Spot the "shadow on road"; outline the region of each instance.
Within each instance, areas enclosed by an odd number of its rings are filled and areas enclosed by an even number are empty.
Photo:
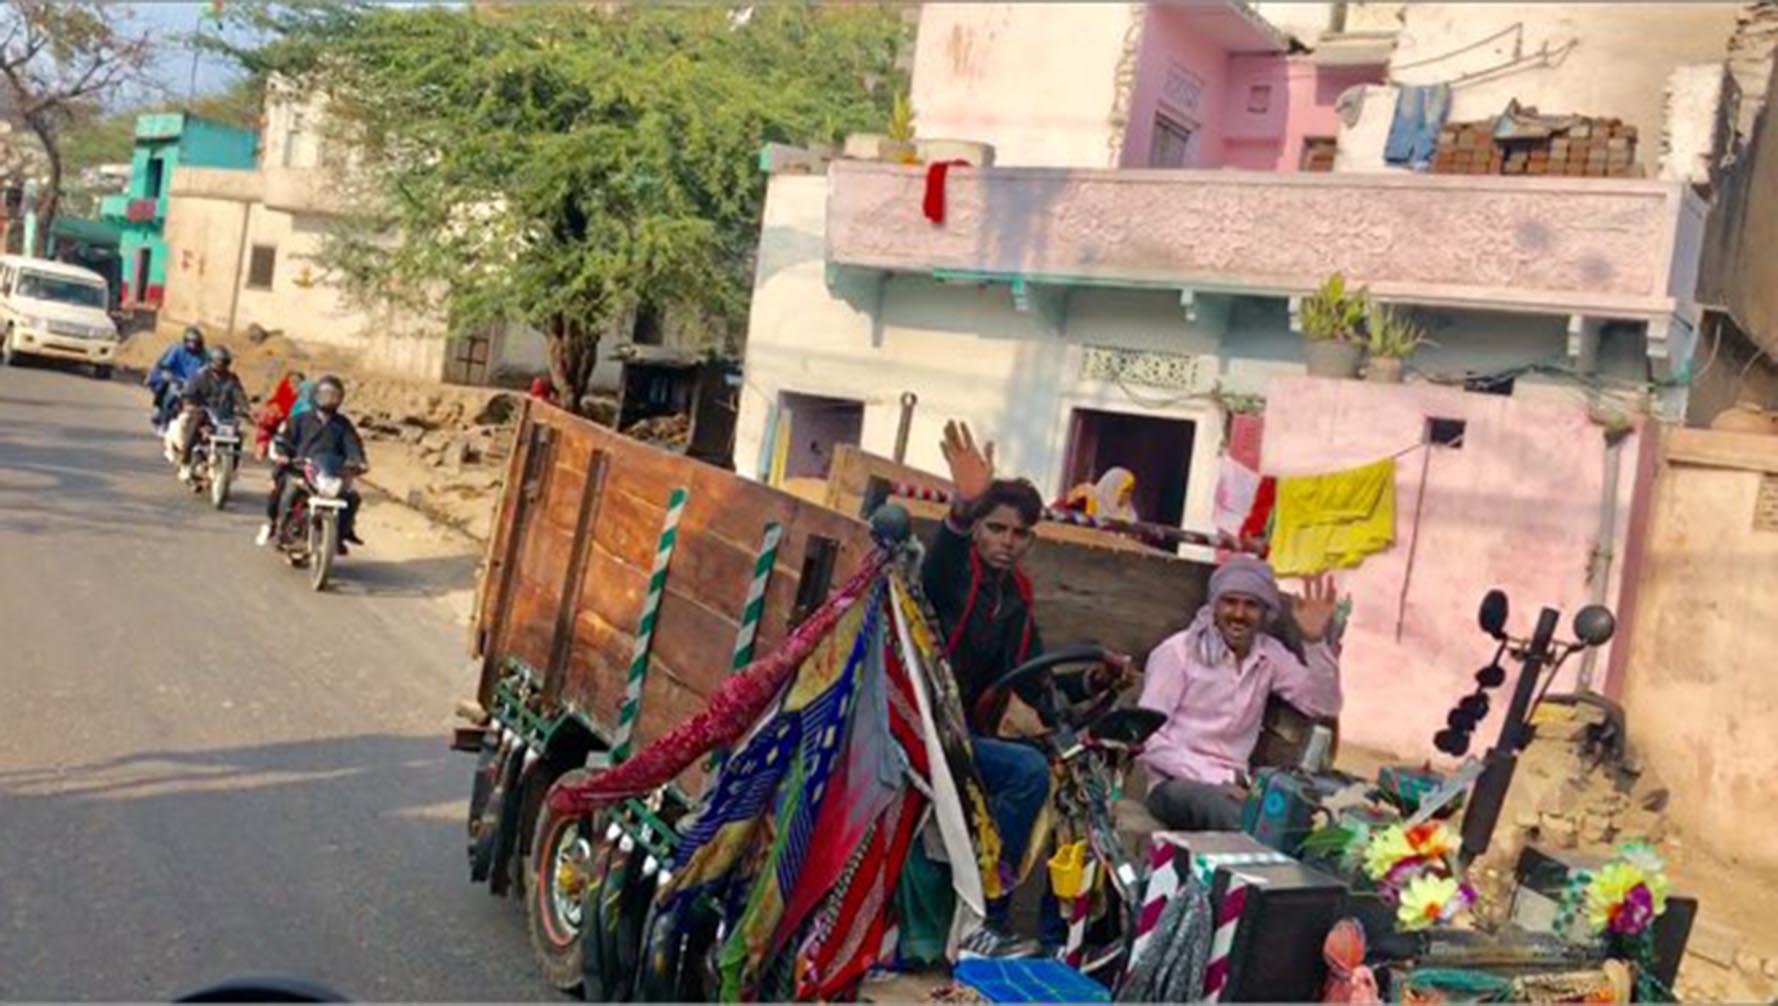
[[[470,554],[379,561],[360,558],[363,554],[374,551],[374,544],[356,550],[339,567],[339,578],[329,589],[343,596],[388,597],[437,597],[474,588],[478,558]]]
[[[443,737],[361,736],[194,751],[157,750],[66,767],[32,766],[0,772],[0,798],[11,855],[5,885],[14,926],[0,942],[0,999],[158,999],[230,975],[273,972],[298,974],[333,985],[358,1001],[535,999],[552,996],[533,970],[516,908],[467,883],[462,815],[472,761],[448,751]]]

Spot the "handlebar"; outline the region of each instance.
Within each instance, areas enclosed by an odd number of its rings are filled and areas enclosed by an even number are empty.
[[[1107,662],[1110,652],[1096,644],[1076,644],[1057,649],[1025,662],[1002,675],[981,692],[972,711],[975,723],[985,722],[992,714],[1004,694],[1017,692],[1020,687],[1055,668],[1070,665],[1099,665]],[[1071,673],[1086,673],[1086,667],[1082,669]]]

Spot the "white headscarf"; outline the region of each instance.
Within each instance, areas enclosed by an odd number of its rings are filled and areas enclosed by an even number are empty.
[[[1112,467],[1101,476],[1093,490],[1094,508],[1091,512],[1096,516],[1134,522],[1139,518],[1131,500],[1125,497],[1126,488],[1133,495],[1135,480],[1133,473],[1122,467]]]

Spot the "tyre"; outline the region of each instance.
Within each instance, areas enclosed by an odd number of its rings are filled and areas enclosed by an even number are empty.
[[[538,815],[532,845],[524,866],[524,889],[528,933],[539,968],[550,985],[566,993],[581,989],[584,977],[584,949],[582,929],[596,900],[585,897],[597,881],[600,837],[592,832],[592,819],[560,816],[550,813],[547,803]],[[586,777],[581,770],[564,774],[550,789]]]
[[[112,365],[100,364],[92,366],[91,373],[92,379],[103,381],[108,381],[112,379],[113,375],[113,369]]]
[[[230,451],[223,449],[214,459],[211,466],[210,491],[211,502],[216,510],[224,509],[228,499],[234,475],[235,460]]]
[[[319,592],[326,588],[337,552],[339,538],[338,513],[328,509],[311,522],[309,539],[311,580],[312,590]]]

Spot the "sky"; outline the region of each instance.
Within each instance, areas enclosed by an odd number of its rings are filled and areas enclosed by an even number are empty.
[[[138,89],[119,95],[115,103],[121,108],[148,102],[184,99],[191,89],[194,51],[183,39],[197,30],[200,17],[210,9],[209,2],[187,2],[183,0],[163,0],[159,2],[134,2],[117,5],[128,10],[132,29],[150,29],[156,35],[156,58],[151,74],[154,87]],[[238,68],[222,54],[204,52],[200,54],[197,62],[196,93],[201,95],[226,89],[240,74]]]

